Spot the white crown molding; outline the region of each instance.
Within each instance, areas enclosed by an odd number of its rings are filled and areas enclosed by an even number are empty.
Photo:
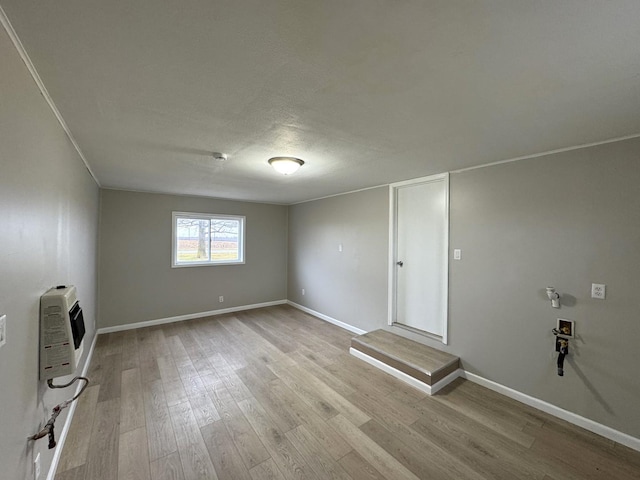
[[[22,43],[1,6],[0,7],[0,21],[23,61],[45,100],[81,159],[98,187],[101,187],[100,183],[88,163],[84,155],[69,128],[48,92],[43,82],[30,58],[27,53]]]
[[[451,170],[448,172],[439,172],[423,177],[413,178],[391,183],[372,186],[345,192],[338,193],[321,197],[284,204],[290,206],[313,202],[330,198],[348,195],[368,190],[391,186],[396,186],[413,182],[422,178],[434,177],[437,175],[442,175],[446,173],[455,174],[488,167],[547,156],[570,151],[588,148],[613,143],[640,138],[640,133],[607,139],[599,141],[572,146],[564,147],[552,150],[506,159],[458,169]]]
[[[635,134],[588,143],[572,146],[565,147],[553,150],[507,159],[470,167],[463,168],[449,171],[451,173],[460,173],[473,170],[509,163],[552,155],[565,152],[582,149],[638,138],[640,138],[640,133]]]

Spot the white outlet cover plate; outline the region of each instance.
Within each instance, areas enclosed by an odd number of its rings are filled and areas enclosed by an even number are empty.
[[[2,315],[1,317],[0,315],[0,347],[2,347],[6,342],[6,315]]]
[[[591,292],[591,296],[592,298],[601,299],[605,299],[606,297],[606,285],[604,284],[594,284],[596,283],[592,284]]]

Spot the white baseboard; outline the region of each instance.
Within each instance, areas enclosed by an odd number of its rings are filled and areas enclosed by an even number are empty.
[[[366,331],[353,326],[308,308],[291,301],[287,300],[286,303],[291,306],[304,312],[314,316],[345,329],[354,333],[359,334],[363,334],[367,333]]]
[[[55,474],[71,424],[78,400],[71,403],[63,428],[58,437],[55,452],[46,477],[47,480],[54,480]],[[98,335],[96,331],[94,335],[93,340],[82,370],[81,376],[86,377],[89,369],[91,360],[95,347]],[[76,389],[74,396],[79,392],[83,384],[79,384]]]
[[[463,370],[461,376],[466,379],[513,399],[561,419],[609,439],[640,452],[640,439],[619,431],[546,402],[477,375]]]
[[[458,369],[448,375],[431,386],[409,375],[354,348],[349,349],[350,354],[360,359],[410,385],[430,395],[432,395],[457,378],[462,375],[462,370]]]
[[[180,321],[189,320],[211,316],[219,315],[270,306],[286,304],[287,300],[279,300],[275,301],[261,303],[228,308],[183,315],[133,323],[108,327],[99,328],[96,333],[100,334],[109,333],[134,329],[170,323]]]
[[[439,390],[457,378],[461,377],[501,394],[573,424],[640,452],[640,439],[634,437],[546,402],[461,369],[456,370],[432,386],[426,384],[388,365],[353,348],[350,348],[350,354],[374,366],[408,384],[430,395],[434,394]]]
[[[357,350],[350,349],[351,354],[367,362],[431,395],[435,393],[456,378],[461,377],[490,389],[525,404],[597,434],[640,452],[640,439],[624,433],[541,400],[461,369],[455,371],[432,386],[427,385]],[[288,300],[277,301],[198,313],[111,327],[97,329],[96,336],[100,334],[163,324],[221,314],[276,305],[286,304],[335,325],[357,334],[364,334],[368,332]],[[76,402],[73,403],[59,441],[61,445],[66,435]],[[56,454],[47,480],[52,480],[51,472],[55,472],[61,447]],[[95,343],[95,338],[84,369],[88,368],[89,362]]]

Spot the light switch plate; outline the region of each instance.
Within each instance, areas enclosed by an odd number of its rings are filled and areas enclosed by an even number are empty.
[[[460,260],[461,258],[461,249],[454,249],[454,260]]]
[[[0,347],[2,347],[6,342],[6,315],[2,315],[1,317],[0,315]]]

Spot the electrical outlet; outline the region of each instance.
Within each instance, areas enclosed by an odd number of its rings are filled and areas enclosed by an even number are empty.
[[[38,453],[35,459],[34,464],[34,480],[38,480],[40,476],[41,470],[40,457],[40,453]]]
[[[343,246],[344,245],[340,244],[338,246],[338,252],[342,252],[343,250]]]
[[[601,299],[605,299],[606,295],[606,285],[602,284],[592,284],[591,292],[591,296],[592,298]]]
[[[1,317],[0,315],[0,347],[2,347],[6,342],[6,315],[2,315]]]
[[[219,303],[223,303],[224,301],[224,296],[219,296]]]
[[[305,291],[304,287],[301,291],[301,293],[304,297],[305,293]]]

